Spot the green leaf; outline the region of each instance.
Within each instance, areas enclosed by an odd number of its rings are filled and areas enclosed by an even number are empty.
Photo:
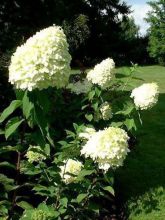
[[[68,200],[65,196],[64,198],[60,199],[60,203],[63,207],[67,208]]]
[[[134,107],[135,106],[131,105],[124,110],[116,112],[115,114],[119,114],[128,115],[133,111]]]
[[[92,105],[92,106],[95,111],[98,109],[98,102],[97,102]]]
[[[89,104],[83,106],[82,105],[81,110],[83,110],[89,106]]]
[[[33,206],[27,202],[25,201],[20,201],[22,202],[18,202],[17,205],[18,206],[25,210],[32,209],[33,209]]]
[[[81,203],[88,195],[87,193],[82,193],[78,195],[76,199],[77,201],[77,203]]]
[[[101,95],[101,90],[96,87],[95,90],[96,93],[98,97]]]
[[[2,199],[1,197],[0,206],[0,217],[1,215],[0,220],[7,220],[8,219],[7,215],[8,217],[8,210],[10,210],[12,206],[11,202],[10,202],[6,200],[2,200]]]
[[[68,209],[62,208],[59,209],[60,214],[64,214],[67,210]]]
[[[124,123],[126,126],[128,130],[132,130],[134,128],[136,131],[136,125],[134,119],[126,119]]]
[[[95,91],[93,90],[89,92],[88,96],[89,100],[92,100],[95,94]]]
[[[59,141],[58,143],[62,146],[66,146],[68,143],[65,141]]]
[[[34,176],[39,174],[43,172],[40,168],[40,167],[35,166],[27,161],[23,160],[25,161],[22,160],[20,166],[20,172],[26,175],[30,176]]]
[[[49,129],[48,125],[46,129],[47,133],[46,137],[50,144],[50,145],[54,147],[54,143],[53,139],[50,134]]]
[[[37,185],[34,187],[33,188],[34,191],[36,191],[36,194],[44,196],[49,196],[51,198],[52,197],[53,198],[55,194],[56,188],[54,186],[46,187],[48,186],[44,186],[37,184],[39,185]]]
[[[21,216],[20,220],[31,220],[32,219],[32,215],[34,211],[34,209],[27,209],[29,210],[25,210],[23,213],[22,218]]]
[[[42,109],[37,106],[35,106],[35,119],[38,126],[41,132],[44,139],[45,139],[45,138],[47,134],[46,127],[47,129],[47,122],[44,114],[42,110]]]
[[[12,101],[10,105],[3,111],[0,117],[0,123],[1,123],[9,116],[19,107],[22,105],[22,101],[18,100],[13,100],[15,101]]]
[[[0,205],[0,215],[3,215],[4,217],[0,217],[0,220],[6,220],[7,219],[8,211],[9,209],[4,205]],[[7,217],[5,217],[5,216],[6,216]]]
[[[60,214],[59,212],[54,210],[53,213],[53,218],[57,218]]]
[[[73,128],[74,126],[75,131],[78,130],[79,126],[75,123],[73,123]]]
[[[114,197],[115,193],[114,190],[112,186],[107,186],[102,188],[107,191],[113,195]]]
[[[90,202],[88,207],[89,209],[90,210],[91,210],[96,213],[99,214],[99,211],[101,207],[100,208],[99,204],[92,202]]]
[[[3,205],[5,205],[10,206],[11,204],[12,203],[6,200],[2,200],[1,202],[0,200],[0,206]]]
[[[46,144],[44,150],[44,152],[47,156],[50,155],[50,145],[48,144]]]
[[[0,183],[3,184],[3,185],[7,192],[8,191],[9,191],[13,189],[14,184],[14,180],[10,178],[9,178],[5,175],[4,174],[0,174]]]
[[[22,102],[23,106],[23,114],[27,120],[30,116],[31,115],[31,111],[34,109],[34,105],[30,100],[30,99],[28,95],[28,92],[26,91],[23,98]]]
[[[15,122],[15,120],[13,121],[12,122],[9,127],[8,126],[5,130],[5,138],[8,139],[17,129],[22,123],[24,120],[23,118],[22,120]]]
[[[119,127],[123,126],[124,122],[112,122],[111,125],[113,127]]]
[[[22,100],[24,95],[25,91],[20,89],[16,89],[15,91],[16,99],[18,100]]]
[[[12,164],[6,161],[2,162],[0,162],[0,167],[6,167],[14,169],[16,169],[15,165]]]
[[[18,151],[20,148],[20,146],[3,146],[1,147],[0,148],[0,154],[8,152]]]
[[[48,206],[44,203],[40,203],[37,208],[45,212],[49,212],[49,210]]]
[[[112,172],[108,172],[104,174],[104,179],[109,183],[107,184],[113,186],[114,184],[114,173]]]
[[[87,170],[83,169],[83,171],[82,169],[76,179],[78,180],[82,180],[85,176],[88,176],[95,172],[95,170]]]
[[[92,121],[93,117],[93,115],[91,114],[86,114],[85,117],[88,121]]]

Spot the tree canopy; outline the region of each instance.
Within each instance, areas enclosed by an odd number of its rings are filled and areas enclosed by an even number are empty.
[[[62,25],[70,38],[72,55],[76,52],[76,56],[78,55],[77,51],[82,43],[87,56],[94,58],[106,56],[110,55],[110,50],[112,54],[119,49],[117,46],[117,42],[119,39],[118,33],[120,29],[120,21],[118,14],[126,16],[129,12],[129,8],[124,2],[117,0],[112,1],[110,0],[69,0],[19,0],[2,0],[0,4],[0,25],[1,29],[0,36],[1,40],[0,47],[1,51],[4,51],[22,43],[30,36],[38,30],[53,24]],[[79,55],[83,56],[83,50]],[[84,46],[84,41],[86,42]]]
[[[1,0],[0,7],[0,36],[1,40],[0,45],[0,53],[11,54],[7,51],[13,51],[18,46],[25,42],[25,40],[31,36],[37,31],[54,24],[62,26],[67,36],[71,54],[74,60],[80,60],[87,65],[92,65],[101,60],[107,57],[113,57],[118,64],[124,61],[130,61],[130,58],[134,58],[133,62],[138,62],[139,58],[131,55],[136,51],[137,40],[139,39],[138,32],[138,28],[133,19],[128,17],[130,13],[130,7],[124,1],[120,0],[66,0]],[[140,56],[137,52],[136,55]]]
[[[151,11],[149,12],[146,20],[148,21],[150,25],[149,34],[149,50],[151,57],[155,58],[160,64],[164,64],[165,66],[165,0],[160,0],[156,1],[151,1],[147,4],[149,4],[151,8]]]

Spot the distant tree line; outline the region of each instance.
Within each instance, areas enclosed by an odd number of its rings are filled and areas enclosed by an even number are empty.
[[[132,61],[141,64],[146,64],[150,61],[147,50],[148,38],[139,36],[139,30],[134,21],[129,15],[131,11],[129,6],[124,1],[116,0],[46,0],[1,0],[0,5],[0,51],[1,55],[5,53],[8,56],[17,46],[22,44],[29,37],[39,30],[54,24],[62,26],[67,36],[70,47],[70,51],[73,58],[73,65],[77,65],[77,61],[80,61],[89,66],[93,65],[97,62],[107,57],[113,57],[118,65],[128,64]]]
[[[151,1],[147,4],[149,4],[151,8],[150,12],[149,12],[146,20],[149,22],[150,26],[148,34],[149,34],[149,44],[148,49],[151,57],[153,57],[159,64],[164,65],[165,65],[165,0],[159,0],[155,1]]]

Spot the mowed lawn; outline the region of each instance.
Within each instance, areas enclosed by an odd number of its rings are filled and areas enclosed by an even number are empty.
[[[160,90],[160,94],[158,104],[149,111],[143,111],[141,115],[143,122],[143,126],[138,132],[138,138],[140,142],[137,145],[129,154],[127,158],[123,167],[117,170],[116,177],[117,186],[116,189],[120,196],[123,205],[125,206],[129,220],[165,220],[165,67],[155,66],[147,66],[143,67],[139,67],[138,71],[134,75],[131,84],[135,87],[144,83],[145,82],[157,82],[159,86]],[[126,72],[126,68],[118,68],[117,72],[122,73]],[[141,80],[136,80],[136,78],[141,78]],[[129,86],[129,90],[131,89]]]

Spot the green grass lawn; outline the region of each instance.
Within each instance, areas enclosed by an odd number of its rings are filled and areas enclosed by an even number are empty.
[[[145,82],[157,82],[160,88],[160,94],[158,104],[149,111],[142,111],[143,126],[138,133],[139,144],[134,148],[128,156],[125,162],[124,167],[120,168],[117,172],[117,189],[121,197],[122,202],[125,206],[128,214],[129,215],[128,220],[165,220],[165,67],[155,66],[146,66],[144,67],[139,67],[138,73],[136,72],[132,81],[133,87],[137,86]],[[125,68],[120,68],[117,70],[121,73],[125,71]],[[137,80],[134,78],[142,78],[142,80]]]

